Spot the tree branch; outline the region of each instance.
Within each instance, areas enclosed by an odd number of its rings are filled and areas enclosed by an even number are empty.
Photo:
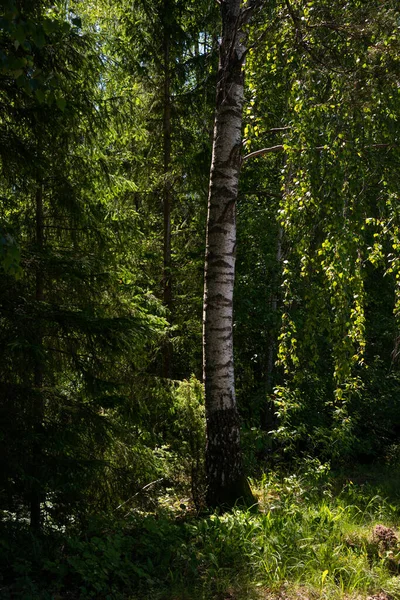
[[[160,478],[147,484],[143,487],[131,497],[117,506],[115,510],[117,510],[132,500],[136,497],[142,492],[154,485],[163,481],[164,481],[164,478]]]
[[[243,161],[263,155],[269,153],[280,152],[284,150],[284,146],[281,144],[270,147],[265,148],[252,152],[248,154],[243,157]],[[390,143],[377,143],[363,146],[363,149],[388,149],[397,148],[398,146],[394,144]],[[318,150],[316,151],[328,150],[331,148],[325,145],[324,146],[320,146],[308,148],[302,148],[298,151],[303,152],[309,150]]]
[[[282,127],[278,127],[272,128],[266,131],[266,133],[272,133],[289,130],[293,127],[291,126],[284,126]]]
[[[261,149],[253,152],[243,157],[243,161],[263,155],[267,153],[278,152],[283,151],[284,147],[282,144],[275,146]]]

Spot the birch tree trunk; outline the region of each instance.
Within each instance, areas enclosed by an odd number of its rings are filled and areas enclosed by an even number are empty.
[[[235,394],[233,350],[233,295],[235,268],[236,230],[236,206],[241,158],[242,111],[244,96],[243,64],[244,46],[244,35],[240,30],[240,0],[221,0],[222,32],[217,87],[212,160],[209,188],[203,317],[203,376],[205,385],[207,432],[206,464],[207,482],[207,506],[232,506],[237,502],[253,504],[254,500],[243,472],[239,423]]]

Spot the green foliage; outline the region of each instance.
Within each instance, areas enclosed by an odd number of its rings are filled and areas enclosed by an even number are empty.
[[[199,378],[201,371],[201,326],[203,262],[203,234],[206,215],[206,198],[211,147],[212,114],[214,99],[213,68],[216,62],[215,43],[218,10],[214,2],[183,3],[173,0],[164,2],[122,2],[117,7],[106,2],[99,3],[96,15],[100,24],[105,62],[105,102],[113,117],[111,141],[105,156],[121,186],[117,192],[122,208],[133,214],[141,237],[132,255],[142,287],[150,287],[157,297],[162,297],[163,247],[163,194],[168,189],[171,206],[171,259],[170,274],[174,300],[166,316],[173,326],[170,335],[174,356],[171,378],[184,379],[194,372]],[[170,109],[171,153],[167,172],[164,163],[164,110],[166,101]],[[167,70],[169,93],[165,98],[165,81]],[[161,374],[161,361],[159,356],[156,364]],[[168,42],[168,59],[163,53]],[[127,128],[126,122],[134,124]]]
[[[11,235],[0,229],[0,264],[3,270],[6,275],[11,275],[18,279],[22,276],[22,269],[20,263],[21,261],[20,250],[14,239]]]
[[[0,284],[1,396],[0,412],[2,427],[0,443],[4,461],[1,472],[1,506],[24,519],[33,503],[52,522],[64,523],[116,504],[110,490],[117,483],[122,470],[120,462],[110,460],[110,448],[123,444],[120,429],[121,418],[135,395],[134,372],[144,369],[165,325],[157,302],[149,290],[140,288],[124,249],[130,232],[117,216],[121,208],[111,203],[115,189],[105,175],[100,148],[108,134],[99,88],[101,61],[96,49],[97,40],[94,34],[82,29],[71,2],[68,10],[45,7],[24,2],[6,12],[6,24],[1,32],[0,45],[6,54],[33,52],[25,74],[30,86],[18,84],[22,75],[6,69],[0,76],[0,97],[5,109],[0,123],[1,133],[9,142],[1,151],[1,201],[7,234],[1,237],[1,268],[5,273]]]
[[[275,406],[278,414],[277,443],[293,454],[310,452],[343,460],[362,452],[360,441],[370,444],[369,456],[380,453],[378,436],[369,436],[362,422],[371,401],[378,406],[379,393],[373,383],[376,364],[392,364],[397,324],[396,259],[398,216],[394,209],[392,181],[398,169],[395,106],[398,101],[397,85],[398,69],[396,31],[399,8],[391,2],[362,4],[308,3],[294,1],[286,4],[286,9],[277,3],[266,21],[259,14],[252,35],[263,42],[248,53],[248,103],[246,108],[245,143],[247,152],[277,145],[283,152],[271,152],[254,160],[258,168],[254,187],[261,196],[265,180],[266,197],[281,196],[277,217],[283,231],[281,260],[282,290],[276,297],[275,311],[282,320],[277,354],[278,364],[273,377]],[[248,257],[261,243],[253,243],[251,227],[247,227],[242,237],[251,245],[243,250]],[[265,300],[261,294],[251,302],[251,315],[265,307]],[[275,277],[272,263],[264,269],[264,290]],[[256,278],[253,287],[261,280],[253,265],[248,268]],[[275,236],[274,224],[266,226],[270,239]],[[395,393],[391,401],[396,413],[398,403]],[[383,368],[381,376],[386,383],[389,371]],[[384,420],[384,409],[377,421]],[[251,404],[260,402],[253,396]]]
[[[302,588],[312,595],[335,599],[356,593],[362,598],[379,591],[394,591],[396,584],[393,574],[397,545],[385,550],[377,533],[393,526],[399,515],[398,508],[380,496],[372,485],[368,487],[349,482],[337,496],[333,494],[327,466],[308,460],[300,474],[282,478],[265,476],[258,486],[260,510],[257,514],[236,510],[230,513],[183,519],[180,509],[178,515],[162,513],[132,516],[126,521],[93,521],[83,536],[59,534],[36,542],[14,524],[7,524],[7,544],[3,545],[0,556],[3,569],[7,574],[5,593],[17,597],[34,593],[38,599],[66,593],[77,594],[82,598],[194,598],[215,599],[230,593],[241,599],[261,597],[268,590],[278,593],[284,584],[289,598]],[[19,546],[23,539],[25,545],[23,554]]]
[[[177,455],[183,477],[190,476],[192,497],[196,507],[200,508],[204,505],[205,483],[204,461],[206,440],[205,421],[204,392],[203,385],[192,375],[190,379],[180,382],[173,392],[173,403],[171,408],[172,424],[170,431],[171,439],[166,438]]]

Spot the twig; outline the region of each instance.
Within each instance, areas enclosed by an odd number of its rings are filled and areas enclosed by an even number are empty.
[[[154,481],[147,484],[137,492],[131,497],[127,500],[120,504],[115,510],[117,510],[119,509],[127,503],[134,499],[137,496],[142,492],[152,486],[163,481],[164,479],[165,478],[161,478],[159,479]]]
[[[243,161],[260,156],[268,153],[279,152],[284,150],[284,145],[278,145],[261,149],[248,154],[243,157]],[[398,147],[394,144],[390,143],[377,143],[363,146],[363,149],[383,149],[385,148],[390,149]],[[315,150],[319,151],[326,150],[330,150],[330,147],[325,145],[309,148],[302,148],[297,151],[303,152],[309,150]]]
[[[281,127],[277,127],[269,129],[266,133],[272,133],[289,130],[293,127],[291,126],[285,126]]]

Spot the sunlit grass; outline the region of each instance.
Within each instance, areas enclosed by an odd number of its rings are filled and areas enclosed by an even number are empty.
[[[18,576],[11,597],[50,599],[170,600],[365,600],[400,600],[400,544],[394,539],[390,547],[377,540],[375,527],[379,524],[389,528],[391,537],[399,524],[400,507],[394,494],[386,497],[383,482],[378,485],[357,483],[348,478],[341,489],[327,471],[315,465],[303,474],[281,477],[271,474],[252,484],[258,503],[258,511],[236,509],[230,512],[199,515],[171,492],[154,512],[134,511],[122,520],[102,517],[83,536],[69,532],[61,535],[59,549],[46,555],[42,549],[35,562],[29,550],[29,532],[15,537],[15,547],[9,546],[5,551],[15,554],[14,570]]]
[[[192,596],[177,596],[165,594],[165,598],[190,597],[208,599],[295,598],[299,600],[315,598],[338,599],[361,599],[376,594],[385,599],[387,593],[393,598],[400,598],[400,585],[397,575],[398,566],[395,561],[389,562],[373,537],[374,526],[379,523],[396,528],[399,512],[398,506],[375,494],[366,495],[366,490],[352,483],[348,484],[338,496],[331,494],[329,486],[317,488],[305,479],[294,477],[279,480],[265,477],[255,490],[259,500],[259,513],[239,510],[220,515],[216,514],[184,524],[185,531],[191,534],[187,543],[195,557],[195,570],[187,580],[186,594],[193,585]]]

